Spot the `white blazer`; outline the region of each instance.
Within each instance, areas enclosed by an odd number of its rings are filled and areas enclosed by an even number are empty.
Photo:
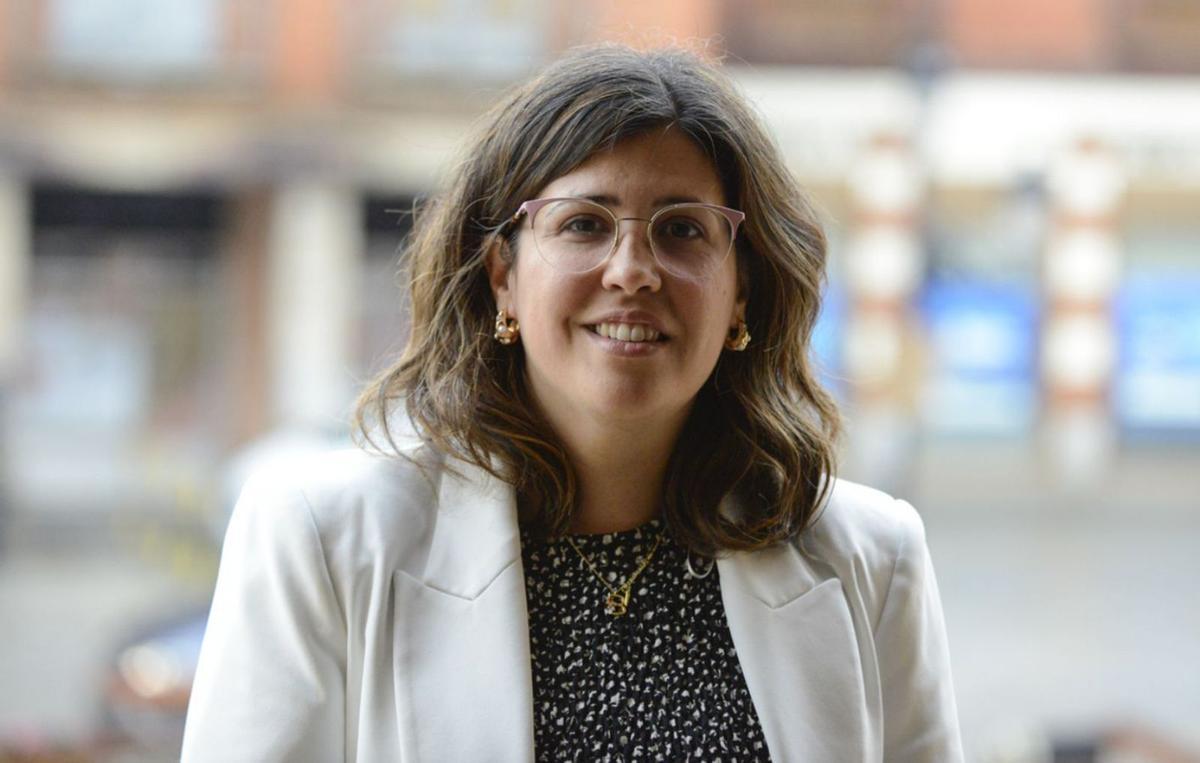
[[[428,472],[402,460],[348,450],[250,479],[230,521],[187,719],[182,757],[185,762],[288,761],[394,761],[444,763],[534,760],[530,653],[522,560],[513,489],[479,469],[418,446],[408,451]],[[772,760],[847,763],[862,761],[952,763],[962,758],[942,611],[919,515],[906,503],[854,483],[838,481],[825,512],[799,543],[718,559],[721,592],[731,633]]]

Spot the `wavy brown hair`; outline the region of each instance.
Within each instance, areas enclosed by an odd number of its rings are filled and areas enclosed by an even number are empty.
[[[492,336],[496,308],[485,270],[486,253],[504,227],[520,203],[594,154],[628,137],[670,126],[688,135],[712,161],[723,184],[727,203],[746,212],[735,250],[753,343],[743,353],[725,352],[697,398],[666,469],[663,519],[673,536],[698,554],[755,549],[794,537],[808,526],[831,489],[840,419],[834,403],[815,378],[808,352],[824,279],[826,242],[811,205],[785,168],[778,151],[748,103],[717,67],[684,50],[637,51],[607,44],[574,51],[504,97],[483,118],[446,185],[419,213],[406,248],[412,331],[401,358],[369,384],[358,401],[355,425],[370,445],[380,433],[399,454],[389,421],[400,403],[418,434],[439,451],[462,458],[515,485],[521,520],[543,536],[557,537],[568,531],[575,505],[577,478],[560,439],[538,411],[525,380],[523,349],[499,345]],[[728,495],[737,499],[737,511],[728,516],[718,508]]]

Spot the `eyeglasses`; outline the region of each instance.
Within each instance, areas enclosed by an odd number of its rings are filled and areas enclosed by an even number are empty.
[[[619,234],[618,224],[625,219],[647,223],[647,235],[654,258],[660,267],[677,277],[699,280],[712,275],[730,254],[739,225],[746,219],[743,212],[717,205],[701,203],[680,203],[663,207],[650,218],[620,217],[604,205],[585,199],[568,197],[525,200],[509,222],[516,223],[524,216],[528,216],[536,250],[543,261],[560,272],[575,274],[587,272],[599,266],[608,259],[617,247]]]

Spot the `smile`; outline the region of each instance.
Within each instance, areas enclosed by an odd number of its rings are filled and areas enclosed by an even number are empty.
[[[634,323],[605,323],[588,326],[589,330],[603,337],[623,342],[636,343],[665,341],[661,334],[649,325]]]

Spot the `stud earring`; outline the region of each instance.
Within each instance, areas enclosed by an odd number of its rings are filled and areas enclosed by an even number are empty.
[[[739,322],[736,329],[732,329],[724,344],[725,348],[734,351],[744,351],[750,342],[751,338],[747,324],[744,320]]]
[[[506,310],[500,309],[496,316],[495,323],[494,338],[500,343],[504,345],[510,345],[516,342],[519,336],[519,322],[514,318],[510,318]]]

